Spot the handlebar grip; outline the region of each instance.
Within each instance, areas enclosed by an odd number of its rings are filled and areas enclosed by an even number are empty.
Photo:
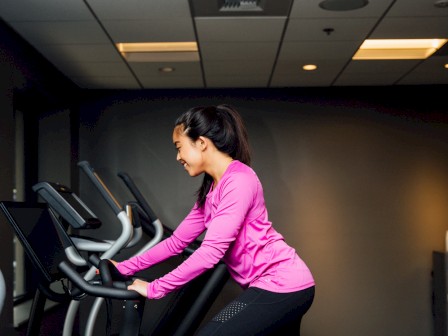
[[[104,285],[109,287],[113,287],[116,282],[122,282],[126,283],[131,282],[129,277],[120,273],[114,264],[108,259],[102,259],[99,263],[98,267],[103,284]]]
[[[61,271],[73,282],[73,284],[84,292],[90,295],[98,297],[110,298],[114,299],[133,300],[137,299],[141,296],[138,292],[130,290],[124,289],[120,289],[108,287],[93,285],[89,283],[65,261],[62,261],[58,266]]]

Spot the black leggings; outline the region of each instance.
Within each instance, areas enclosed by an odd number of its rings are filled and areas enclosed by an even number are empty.
[[[315,291],[314,286],[301,291],[289,293],[276,293],[253,287],[248,288],[233,301],[224,308],[196,334],[197,336],[240,335],[244,336],[261,335],[300,335],[300,326],[303,315],[307,312],[313,302]]]

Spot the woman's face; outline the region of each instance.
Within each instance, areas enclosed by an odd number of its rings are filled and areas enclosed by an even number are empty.
[[[183,126],[175,126],[173,133],[173,143],[176,149],[177,153],[176,160],[181,163],[190,176],[197,176],[204,172],[203,165],[203,146],[201,146],[202,140],[200,139],[194,141],[184,134],[183,130]]]

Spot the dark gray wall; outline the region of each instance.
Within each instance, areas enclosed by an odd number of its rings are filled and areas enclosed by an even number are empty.
[[[0,200],[12,200],[12,192],[14,185],[14,126],[14,121],[12,105],[12,93],[9,76],[0,81],[0,109],[1,113],[0,132],[0,155],[1,159],[0,178]],[[2,238],[2,244],[0,256],[0,269],[4,275],[6,286],[6,297],[2,312],[0,315],[0,334],[5,335],[11,334],[13,327],[13,300],[12,296],[13,272],[13,235],[6,221],[1,216],[0,221],[0,230]],[[0,73],[9,73],[9,68],[0,62]]]
[[[41,116],[38,123],[39,129],[38,150],[40,154],[38,157],[38,181],[50,181],[59,183],[67,186],[71,186],[71,168],[70,145],[71,136],[70,135],[70,118],[68,110],[61,110],[50,114]]]
[[[0,201],[10,201],[13,197],[12,191],[15,186],[15,116],[16,109],[23,112],[25,122],[24,129],[24,141],[25,151],[23,161],[25,165],[24,179],[25,191],[24,199],[31,202],[36,198],[31,189],[32,184],[37,182],[38,174],[38,115],[42,113],[49,113],[73,106],[73,101],[76,97],[77,87],[60,73],[27,43],[20,38],[10,27],[0,20],[0,155],[1,159],[0,170]],[[13,242],[13,232],[3,215],[0,214],[0,231],[1,235],[0,260],[0,268],[5,275],[7,293],[5,305],[0,318],[0,335],[14,335],[13,324],[13,263],[14,259]],[[65,152],[60,154],[60,158],[70,158],[70,149],[58,148]],[[70,174],[65,165],[53,170],[64,169],[63,176]],[[43,155],[40,163],[44,167],[46,162]]]
[[[163,223],[175,228],[192,206],[200,179],[190,178],[176,162],[171,136],[173,122],[180,113],[193,106],[205,104],[230,103],[238,108],[246,121],[254,154],[253,166],[263,183],[270,217],[276,227],[309,265],[317,281],[317,295],[313,306],[303,322],[303,335],[432,335],[431,290],[431,251],[445,249],[445,233],[448,228],[448,127],[445,108],[432,94],[433,88],[354,88],[295,90],[178,91],[151,91],[136,93],[111,92],[92,100],[81,107],[80,159],[89,161],[121,202],[132,199],[115,174],[123,170],[132,175]],[[117,235],[118,222],[82,175],[79,193],[106,224],[99,234],[112,239]],[[229,300],[238,291],[232,287],[221,301]],[[129,252],[116,257],[120,259],[128,256]]]

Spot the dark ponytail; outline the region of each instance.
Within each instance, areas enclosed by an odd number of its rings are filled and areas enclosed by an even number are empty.
[[[219,105],[217,106],[203,106],[195,107],[182,114],[175,122],[175,126],[181,126],[184,134],[194,141],[201,136],[206,137],[212,141],[218,150],[227,154],[232,158],[250,166],[251,160],[250,150],[247,133],[243,120],[239,113],[232,107],[228,105]],[[208,192],[212,184],[213,180],[211,176],[205,173],[202,185],[197,192],[197,202],[200,207],[203,207]]]

